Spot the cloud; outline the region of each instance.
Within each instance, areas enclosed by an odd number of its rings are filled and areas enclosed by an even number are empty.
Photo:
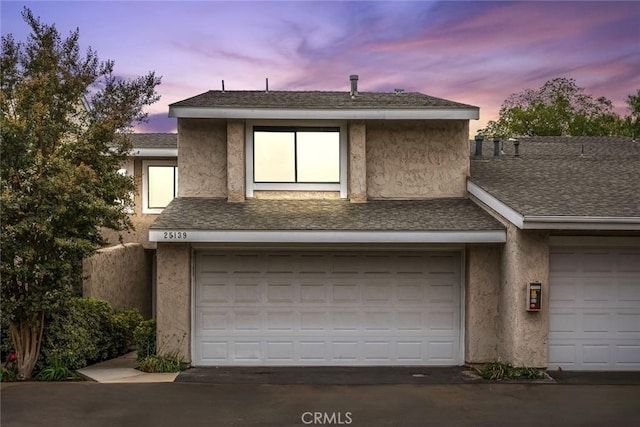
[[[163,113],[149,114],[148,118],[148,122],[141,123],[135,126],[135,133],[173,133],[177,132],[177,119],[168,117],[168,112]]]

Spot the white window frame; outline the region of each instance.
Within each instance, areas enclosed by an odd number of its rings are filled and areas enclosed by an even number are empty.
[[[246,134],[246,197],[254,197],[254,191],[266,190],[269,191],[339,191],[341,198],[347,198],[347,125],[346,121],[306,120],[302,121],[282,120],[255,120],[253,121],[246,121],[245,136]],[[340,138],[339,183],[258,183],[254,182],[254,152],[253,148],[254,144],[254,126],[265,127],[328,127],[339,128]]]
[[[143,160],[142,163],[142,210],[143,214],[160,214],[165,208],[149,208],[148,205],[149,188],[148,173],[148,166],[174,166],[177,170],[177,160]],[[176,197],[178,193],[178,174],[176,169],[174,186],[175,185],[174,189]]]

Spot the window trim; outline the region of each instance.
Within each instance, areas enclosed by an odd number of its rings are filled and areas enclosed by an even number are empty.
[[[279,120],[275,121],[269,120],[254,120],[250,121],[246,121],[245,128],[246,176],[246,197],[254,197],[254,191],[339,191],[341,198],[347,198],[347,123],[344,121],[295,121]],[[258,183],[254,182],[254,126],[260,128],[338,128],[340,137],[339,156],[339,183]]]
[[[178,179],[177,166],[178,168],[177,160],[142,160],[142,214],[158,214],[163,212],[164,208],[149,208],[148,203],[149,190],[148,171],[148,166],[172,166],[175,168],[174,185],[174,198],[177,197],[178,191]]]

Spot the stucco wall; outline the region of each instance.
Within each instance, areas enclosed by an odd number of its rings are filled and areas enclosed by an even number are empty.
[[[465,308],[465,358],[467,363],[485,363],[498,359],[498,335],[499,315],[498,310],[500,278],[501,245],[468,245],[466,252],[466,271]]]
[[[122,235],[122,243],[139,243],[143,245],[145,249],[155,249],[155,242],[149,242],[148,237],[148,233],[149,227],[157,217],[157,214],[143,214],[143,203],[142,199],[143,195],[142,186],[143,184],[142,173],[143,175],[142,162],[148,160],[171,160],[175,161],[177,158],[134,158],[134,178],[136,189],[134,195],[134,207],[133,211],[129,216],[134,228],[130,230],[120,232],[105,228],[101,228],[101,235],[108,241],[106,246],[120,244],[119,235]]]
[[[349,154],[348,181],[348,196],[351,202],[365,202],[367,199],[367,190],[366,181],[367,177],[366,162],[366,126],[363,121],[349,122],[348,149]]]
[[[466,179],[469,173],[468,136],[468,120],[431,120],[427,121],[366,121],[366,151],[367,192],[369,198],[413,198],[462,197],[466,196]]]
[[[149,242],[148,237],[149,227],[157,217],[159,215],[153,214],[131,214],[130,218],[135,229],[119,232],[109,229],[103,228],[101,231],[102,236],[107,239],[109,245],[114,245],[119,244],[119,234],[122,234],[123,243],[137,243],[142,244],[145,249],[153,249],[157,246],[155,242]]]
[[[190,347],[191,333],[191,287],[190,283],[191,261],[191,250],[189,244],[163,243],[158,243],[156,254],[157,272],[156,293],[157,297],[156,306],[158,348],[162,351],[167,352],[178,351],[187,363],[191,361]]]
[[[152,316],[151,257],[146,254],[142,245],[134,243],[123,244],[98,250],[93,256],[83,260],[83,296],[101,299],[109,301],[113,308],[117,310],[125,310],[133,308],[138,308],[146,319]]]
[[[549,295],[549,236],[547,232],[541,231],[521,230],[507,222],[507,241],[504,246],[501,261],[501,278],[499,308],[500,317],[499,332],[500,341],[499,352],[502,360],[518,365],[534,367],[546,367],[548,350],[549,309],[548,305]],[[542,282],[542,308],[540,312],[526,312],[526,287],[529,282]]]
[[[233,202],[243,202],[245,199],[245,184],[246,180],[245,169],[245,125],[244,121],[229,121],[227,125],[227,187],[228,201]]]
[[[210,119],[178,119],[178,197],[226,197],[227,193],[227,128],[226,121]]]

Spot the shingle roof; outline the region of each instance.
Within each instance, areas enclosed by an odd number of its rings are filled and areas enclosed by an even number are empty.
[[[351,203],[346,200],[271,200],[249,199],[242,203],[230,203],[223,199],[195,198],[175,198],[152,225],[150,229],[195,230],[314,230],[353,231],[466,231],[505,230],[501,224],[467,198],[405,201],[370,201],[366,203]]]
[[[327,91],[217,91],[211,90],[202,94],[171,104],[170,107],[204,107],[227,108],[259,108],[270,109],[277,108],[300,109],[337,109],[341,110],[356,109],[419,109],[440,108],[463,109],[477,109],[477,107],[427,95],[415,92],[404,92],[400,94],[375,92],[360,92],[353,100],[349,92]]]
[[[485,141],[483,145],[483,160],[472,160],[476,142],[471,142],[471,181],[522,215],[545,216],[640,217],[640,143],[624,137],[531,137],[520,139],[520,159],[515,159],[513,143],[505,141],[503,154],[499,160],[493,160],[493,141]]]
[[[177,133],[135,133],[128,135],[132,143],[134,149],[147,149],[152,148],[169,149],[173,149],[177,148]]]

